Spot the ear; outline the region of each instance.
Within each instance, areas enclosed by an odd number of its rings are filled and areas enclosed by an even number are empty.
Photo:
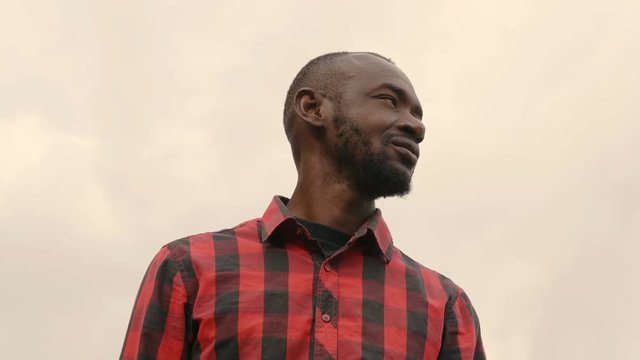
[[[294,99],[294,109],[298,117],[314,127],[324,127],[328,118],[330,118],[331,106],[329,99],[325,97],[316,90],[315,89],[304,87],[306,88],[300,88],[296,93]]]

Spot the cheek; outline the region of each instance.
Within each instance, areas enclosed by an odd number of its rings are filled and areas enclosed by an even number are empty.
[[[381,138],[382,144],[386,145],[390,145],[393,138],[394,137],[393,134],[389,133],[385,133]]]

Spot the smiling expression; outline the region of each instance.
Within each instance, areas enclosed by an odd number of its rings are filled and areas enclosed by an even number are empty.
[[[421,121],[422,111],[419,101],[410,82],[404,73],[394,65],[383,59],[367,54],[354,54],[340,59],[342,68],[347,79],[335,104],[336,109],[333,124],[334,138],[333,157],[337,171],[365,197],[372,199],[396,195],[403,195],[409,192],[411,179],[419,156],[419,143],[424,139],[425,127]]]

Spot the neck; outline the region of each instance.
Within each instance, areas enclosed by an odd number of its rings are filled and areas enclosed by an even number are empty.
[[[372,215],[375,210],[375,201],[364,198],[354,190],[349,183],[342,181],[337,181],[329,176],[300,171],[300,173],[296,187],[287,206],[290,212],[295,216],[330,227],[341,232],[349,234],[354,233],[365,220]]]

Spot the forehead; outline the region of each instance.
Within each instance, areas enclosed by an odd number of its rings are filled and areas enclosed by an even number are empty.
[[[369,54],[364,53],[360,54],[350,54],[339,59],[339,64],[341,71],[347,80],[345,86],[347,88],[364,90],[376,88],[384,84],[391,84],[406,91],[407,93],[415,95],[414,89],[409,79],[398,67],[382,58]]]

